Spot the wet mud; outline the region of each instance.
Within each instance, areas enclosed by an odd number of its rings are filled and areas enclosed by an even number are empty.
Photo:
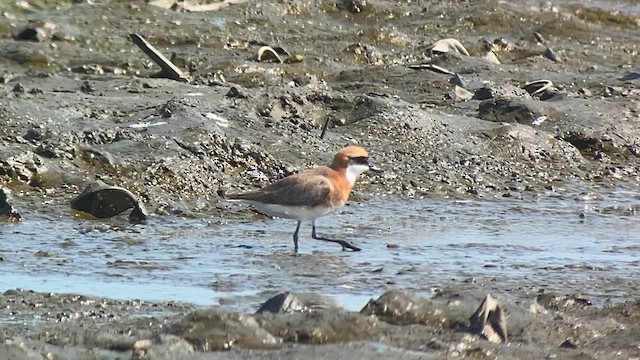
[[[373,1],[218,2],[206,11],[164,8],[162,2],[36,1],[0,3],[0,268],[4,270],[0,315],[0,359],[89,359],[344,358],[344,352],[355,358],[582,358],[638,358],[638,226],[640,154],[638,64],[640,9],[635,1],[597,2],[541,2]],[[348,254],[301,238],[301,256],[291,256],[293,223],[266,220],[243,206],[224,202],[224,194],[254,189],[310,166],[326,163],[338,148],[357,142],[385,172],[361,177],[343,214],[321,221],[323,232],[336,232],[363,248],[362,254]],[[120,189],[148,211],[147,224],[129,224],[125,215],[95,221],[72,210],[69,204],[95,181]],[[497,344],[468,329],[470,318],[489,292],[505,311],[509,339]],[[160,70],[130,39],[130,33],[142,35],[189,76],[186,82],[150,77]],[[254,315],[262,302],[284,290],[302,298],[301,312]],[[276,57],[263,47],[286,49]]]

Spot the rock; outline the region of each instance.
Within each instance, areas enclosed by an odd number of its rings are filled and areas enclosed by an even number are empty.
[[[568,339],[563,342],[563,343],[559,345],[560,348],[571,349],[576,349],[577,347],[574,343],[574,342],[569,339]]]
[[[26,90],[24,86],[20,83],[16,83],[12,89],[12,93],[13,92],[17,94],[24,94]]]
[[[476,90],[473,99],[478,100],[485,100],[493,98],[504,97],[510,98],[517,97],[531,98],[528,92],[524,89],[514,86],[507,84],[503,84],[499,85],[495,84],[487,84],[482,87]]]
[[[495,52],[491,50],[488,50],[483,56],[482,58],[491,63],[499,65],[501,64],[501,62]]]
[[[276,337],[261,327],[254,317],[247,315],[215,309],[207,309],[189,313],[183,320],[169,327],[168,332],[187,340],[199,351],[215,351],[242,348],[260,349],[277,348],[282,343],[282,339]]]
[[[468,88],[468,85],[464,79],[457,73],[455,73],[455,74],[453,77],[449,79],[449,83],[466,89]]]
[[[233,86],[229,89],[229,90],[225,96],[228,98],[234,98],[243,99],[247,97],[244,93],[240,92],[240,91],[237,87]]]
[[[510,97],[498,97],[481,102],[478,109],[478,115],[480,119],[498,122],[511,123],[517,123],[529,125],[540,124],[542,118],[547,116],[544,112],[543,107],[525,99],[514,98]]]
[[[274,296],[263,303],[260,307],[256,312],[258,314],[266,312],[271,313],[277,313],[300,312],[307,310],[307,307],[294,295],[289,292],[284,292]]]
[[[295,294],[287,291],[274,296],[262,304],[256,314],[265,313],[288,313],[314,311],[339,308],[334,301],[334,300],[328,297],[313,293],[297,293]]]
[[[555,51],[554,51],[549,47],[548,46],[543,54],[544,57],[555,62],[561,62],[561,60],[560,58]]]
[[[580,310],[592,305],[588,299],[575,295],[561,296],[551,293],[545,292],[537,295],[536,302],[545,309],[554,311],[567,310]]]
[[[18,211],[10,204],[8,200],[9,196],[9,190],[4,188],[0,188],[0,220],[13,221],[19,221],[23,218]]]
[[[138,223],[146,221],[148,214],[143,204],[129,191],[120,187],[110,186],[100,181],[96,181],[89,184],[82,193],[70,202],[72,209],[86,213],[97,218],[108,218],[119,214],[129,209],[134,208],[128,219],[134,223]]]
[[[14,39],[20,41],[28,41],[41,42],[51,40],[55,33],[57,26],[50,22],[46,22],[41,24],[36,24],[30,25],[22,29],[14,35]]]
[[[25,140],[30,141],[34,141],[34,142],[42,140],[42,132],[39,130],[34,128],[27,130],[27,131],[23,137]]]
[[[139,340],[134,343],[132,353],[132,359],[174,359],[182,357],[194,352],[194,348],[189,342],[175,335],[167,334],[159,334],[150,339]]]
[[[457,102],[464,101],[472,99],[474,94],[471,92],[459,86],[454,86],[451,97],[454,102]]]
[[[115,170],[115,162],[112,155],[107,151],[99,149],[90,146],[84,145],[79,145],[78,148],[78,153],[81,159],[87,162],[86,163],[99,168],[103,168],[111,170]]]
[[[374,315],[381,320],[391,324],[400,325],[418,324],[429,325],[439,329],[445,329],[466,326],[466,318],[473,308],[463,304],[457,294],[449,294],[431,299],[427,299],[408,291],[402,290],[393,290],[385,293],[375,300],[370,300],[360,312],[367,315]]]
[[[360,13],[371,7],[371,1],[363,0],[339,0],[336,4],[337,8],[345,9],[354,14]]]
[[[389,328],[387,324],[382,323],[375,317],[368,316],[339,309],[328,309],[322,311],[282,314],[272,314],[256,315],[256,319],[265,330],[287,342],[291,342],[311,344],[325,344],[364,340],[377,338],[378,334]]]
[[[479,334],[486,338],[489,341],[495,343],[503,343],[507,342],[507,325],[505,313],[498,301],[490,295],[487,295],[475,313],[471,316],[469,328],[471,332]]]

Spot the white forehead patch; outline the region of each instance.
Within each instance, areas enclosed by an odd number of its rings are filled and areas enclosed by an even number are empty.
[[[359,175],[368,170],[369,170],[369,166],[364,164],[351,164],[347,166],[346,171],[345,170],[347,180],[350,184],[352,186],[354,185],[356,180]]]

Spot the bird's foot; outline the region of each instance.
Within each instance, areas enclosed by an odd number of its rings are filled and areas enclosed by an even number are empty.
[[[355,252],[356,251],[361,251],[361,248],[358,247],[349,243],[349,242],[342,240],[331,239],[319,236],[312,236],[313,239],[318,240],[332,242],[340,244],[342,246],[342,250],[345,251],[348,249]]]

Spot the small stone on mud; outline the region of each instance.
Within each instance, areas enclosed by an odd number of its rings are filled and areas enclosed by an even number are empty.
[[[225,96],[228,98],[237,98],[242,99],[246,98],[246,95],[243,93],[239,91],[237,87],[231,87]]]
[[[25,93],[25,87],[20,83],[16,83],[13,88],[12,90],[14,93],[18,93],[21,94]]]
[[[578,347],[570,340],[568,339],[563,342],[563,343],[558,346],[561,348],[571,349],[575,349]]]
[[[546,58],[551,60],[555,62],[561,62],[561,60],[559,56],[550,48],[547,48],[544,53],[543,56]]]
[[[462,87],[456,85],[455,87],[454,85],[453,93],[451,97],[454,102],[457,102],[469,100],[473,98],[474,94],[471,92],[467,90]]]
[[[28,141],[40,141],[42,138],[42,132],[36,129],[29,129],[23,136],[24,139]]]
[[[454,73],[456,74],[451,78],[449,79],[449,83],[466,89],[468,86],[466,82],[458,73]]]
[[[81,92],[86,93],[91,93],[95,91],[93,87],[88,81],[84,81],[81,86],[80,89]]]

